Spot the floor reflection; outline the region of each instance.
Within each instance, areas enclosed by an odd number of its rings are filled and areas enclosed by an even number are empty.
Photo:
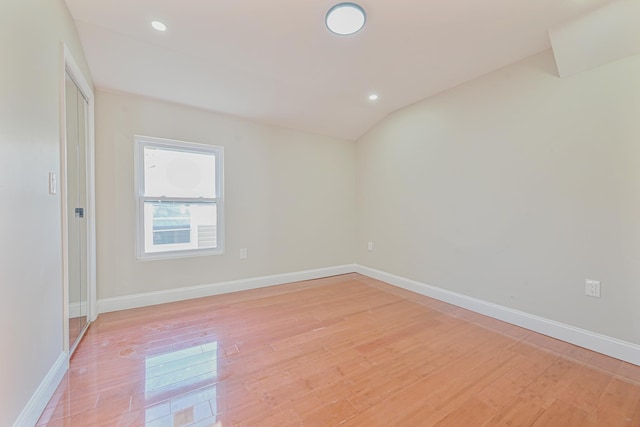
[[[144,387],[146,405],[145,412],[145,426],[149,427],[198,425],[198,421],[206,422],[206,426],[214,425],[217,412],[217,389],[215,382],[218,376],[218,342],[213,342],[191,347],[145,358],[145,376]]]

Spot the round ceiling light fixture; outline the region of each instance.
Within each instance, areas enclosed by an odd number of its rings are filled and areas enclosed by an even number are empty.
[[[166,31],[167,28],[165,24],[159,21],[152,21],[151,24],[152,27],[156,30],[160,32],[162,32]]]
[[[326,14],[325,21],[327,28],[332,32],[338,35],[350,35],[356,33],[364,27],[366,20],[366,15],[364,9],[360,6],[354,3],[339,3],[332,7]]]

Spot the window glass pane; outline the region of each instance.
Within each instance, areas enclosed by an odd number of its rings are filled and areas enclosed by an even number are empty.
[[[196,249],[211,249],[217,247],[217,211],[215,203],[191,203],[169,202],[144,202],[145,253],[152,253]]]
[[[149,146],[144,146],[144,195],[151,197],[159,196],[176,197],[193,197],[216,198],[215,165],[215,155],[211,153],[201,153],[181,151]]]
[[[155,203],[151,205],[153,210],[152,215],[153,245],[184,243],[190,243],[190,231],[191,227],[190,214],[190,205],[178,205],[170,203]]]

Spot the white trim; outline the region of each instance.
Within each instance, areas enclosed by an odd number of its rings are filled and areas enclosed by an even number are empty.
[[[162,138],[139,135],[134,135],[134,182],[136,206],[136,256],[138,261],[216,255],[224,254],[225,250],[224,193],[224,147],[210,144],[205,144]],[[215,156],[215,197],[199,197],[195,198],[170,196],[145,196],[145,159],[144,150],[147,146],[172,151],[204,154]],[[209,203],[215,206],[216,218],[216,247],[210,248],[202,248],[192,247],[194,243],[163,245],[161,251],[147,251],[147,246],[152,238],[147,234],[151,231],[150,224],[145,224],[145,203],[150,201],[158,201],[196,203]]]
[[[68,302],[69,296],[68,235],[67,182],[66,173],[67,169],[66,130],[66,83],[67,57],[71,58],[66,45],[62,42],[61,47],[61,70],[59,78],[59,88],[60,134],[60,165],[59,184],[61,211],[61,253],[62,257],[61,261],[62,265],[63,319],[62,318],[63,326],[62,348],[67,352],[69,348],[69,327],[67,319],[69,318],[69,306]]]
[[[99,313],[122,310],[215,295],[259,288],[355,272],[419,294],[423,295],[460,307],[570,343],[640,366],[640,346],[636,344],[524,312],[476,298],[468,296],[357,264],[332,267],[224,282],[163,291],[109,298],[98,300]]]
[[[30,399],[14,423],[12,427],[29,427],[34,426],[37,422],[64,376],[68,368],[68,354],[63,351],[59,356]]]
[[[344,274],[355,272],[356,265],[344,265],[304,271],[237,280],[154,292],[102,299],[98,300],[98,305],[100,313],[116,311],[184,300],[265,287]]]
[[[576,345],[640,366],[640,349],[639,345],[569,325],[465,295],[457,293],[409,279],[356,264],[356,272],[369,277],[386,282],[404,289],[442,301],[500,320]]]
[[[97,290],[96,245],[95,164],[95,98],[92,88],[86,79],[68,47],[62,42],[62,69],[60,79],[60,111],[61,117],[60,134],[61,156],[60,188],[61,194],[61,212],[63,291],[63,299],[64,303],[63,312],[64,319],[63,334],[63,348],[67,351],[69,350],[68,333],[68,319],[70,310],[68,302],[68,261],[67,220],[68,216],[66,200],[67,196],[66,189],[67,182],[66,175],[67,168],[66,161],[66,135],[65,72],[69,74],[87,101],[86,134],[86,165],[87,241],[87,245],[88,315],[88,322],[95,320],[98,314],[96,300]]]

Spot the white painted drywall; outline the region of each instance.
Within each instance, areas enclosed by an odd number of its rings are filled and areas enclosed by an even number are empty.
[[[564,77],[600,66],[607,63],[640,53],[640,0],[615,0],[587,14],[567,22],[561,23],[549,29],[549,36],[560,77]]]
[[[61,258],[61,217],[60,192],[56,195],[48,195],[48,173],[53,172],[60,177],[60,82],[62,71],[62,43],[67,44],[89,81],[89,73],[71,16],[62,0],[3,0],[0,4],[0,118],[0,192],[2,199],[0,206],[0,282],[1,286],[0,309],[0,340],[3,349],[0,357],[0,426],[12,425],[63,351],[63,314]]]
[[[552,53],[547,51],[394,113],[368,132],[357,144],[357,260],[359,264],[635,343],[640,343],[640,141],[640,56],[635,56],[563,79],[558,78]],[[586,278],[602,280],[602,297],[598,299],[584,296],[584,282]],[[367,251],[367,242],[372,240],[374,251]]]
[[[135,96],[108,92],[98,92],[96,98],[96,165],[98,298],[102,299],[291,272],[352,263],[355,237],[355,143],[251,122],[242,119]],[[135,249],[134,134],[223,146],[225,151],[225,183],[226,253],[222,255],[162,260],[137,261]],[[248,248],[248,259],[240,260],[240,248]]]

